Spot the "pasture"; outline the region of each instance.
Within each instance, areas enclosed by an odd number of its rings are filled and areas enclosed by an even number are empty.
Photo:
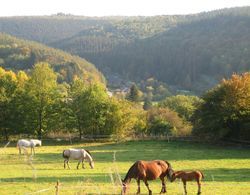
[[[123,178],[130,167],[136,160],[142,159],[146,160],[159,159],[163,159],[170,162],[174,170],[184,170],[197,169],[203,171],[205,178],[202,183],[202,194],[221,195],[229,194],[240,195],[250,194],[250,150],[241,148],[231,147],[213,146],[204,144],[183,142],[149,141],[127,141],[129,142],[119,143],[108,142],[102,143],[74,143],[71,145],[65,142],[43,142],[43,146],[36,148],[36,155],[31,159],[24,155],[19,156],[15,143],[11,143],[7,148],[0,148],[0,194],[31,194],[37,191],[41,192],[37,194],[55,194],[55,185],[58,179],[60,183],[59,190],[59,194],[120,194],[118,174]],[[71,170],[63,169],[63,164],[62,151],[68,148],[84,148],[90,150],[93,156],[95,164],[95,168],[91,170],[89,164],[85,162],[85,169],[76,170],[77,161],[70,160]],[[181,182],[177,180],[173,183],[167,182],[167,194],[183,194],[183,187]],[[154,194],[159,194],[161,187],[161,183],[159,179],[154,181],[149,181],[149,185]],[[187,182],[187,188],[188,194],[196,194],[197,190],[197,186],[195,182]],[[129,193],[135,194],[137,188],[136,181],[132,180],[129,189]],[[141,193],[147,193],[147,189],[143,183],[141,183]]]

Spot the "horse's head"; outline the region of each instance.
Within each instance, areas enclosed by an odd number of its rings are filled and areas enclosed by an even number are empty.
[[[176,175],[175,171],[172,175],[170,182],[171,180],[171,182],[175,181],[177,173]]]
[[[93,170],[94,168],[94,161],[92,159],[89,163],[90,166]]]
[[[30,139],[30,141],[33,145],[34,146],[42,146],[42,141],[40,140],[34,139]]]
[[[172,182],[172,178],[174,171],[170,163],[166,161],[165,161],[168,167],[167,170],[167,178],[170,179],[168,180]]]
[[[38,140],[37,144],[38,146],[42,146],[42,141],[40,140]]]
[[[128,185],[123,179],[122,181],[122,190],[121,194],[124,195],[125,195],[128,187]]]

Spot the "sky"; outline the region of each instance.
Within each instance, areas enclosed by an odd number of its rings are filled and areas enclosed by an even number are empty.
[[[61,12],[69,14],[77,15],[90,16],[116,16],[120,15],[127,16],[145,16],[162,15],[185,14],[189,14],[196,13],[218,9],[243,6],[250,6],[250,0],[2,0],[0,8],[0,16],[4,16],[39,15],[48,15],[55,14]]]

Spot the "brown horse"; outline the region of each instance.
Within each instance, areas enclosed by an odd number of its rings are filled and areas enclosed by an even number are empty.
[[[172,182],[177,178],[181,179],[183,183],[184,187],[185,194],[187,194],[186,183],[188,181],[196,180],[195,181],[197,182],[198,186],[198,193],[196,194],[201,194],[201,181],[204,177],[203,173],[200,171],[177,171],[173,173],[172,176],[171,182]]]
[[[160,193],[165,193],[166,191],[165,177],[166,175],[169,180],[171,180],[171,176],[173,172],[173,171],[170,164],[166,161],[160,160],[156,160],[152,161],[138,161],[134,163],[128,171],[122,184],[123,185],[122,194],[126,194],[127,187],[131,180],[132,179],[133,179],[137,180],[138,190],[137,189],[137,194],[141,193],[140,192],[140,180],[143,180],[148,190],[150,195],[152,194],[152,192],[149,188],[148,180],[154,180],[158,178],[160,178],[162,182],[162,188]]]

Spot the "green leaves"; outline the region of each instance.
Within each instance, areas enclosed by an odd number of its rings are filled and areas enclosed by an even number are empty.
[[[194,112],[197,108],[197,105],[202,102],[202,101],[199,97],[195,96],[175,95],[177,96],[172,96],[167,98],[161,102],[159,104],[160,107],[168,108],[178,113],[179,115],[180,116],[186,120],[190,121],[192,116]]]

